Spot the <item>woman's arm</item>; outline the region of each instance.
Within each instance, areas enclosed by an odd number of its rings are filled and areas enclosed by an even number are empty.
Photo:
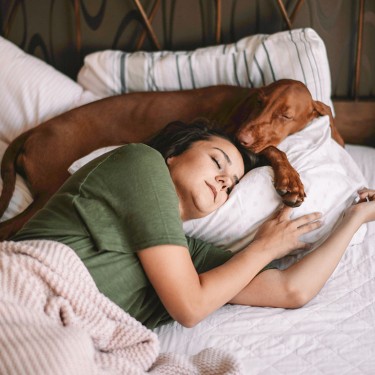
[[[300,307],[307,303],[319,292],[333,272],[340,260],[351,240],[354,234],[363,223],[370,221],[375,220],[375,190],[364,189],[359,192],[361,203],[350,207],[345,214],[340,223],[330,237],[321,245],[315,250],[293,265],[284,271],[274,270],[266,270],[253,279],[236,297],[231,300],[231,303],[259,306],[294,308]],[[369,198],[370,202],[366,202],[366,197]]]
[[[152,247],[139,252],[138,256],[149,279],[167,310],[172,317],[183,325],[190,327],[196,324],[208,315],[232,299],[249,284],[262,268],[275,258],[281,257],[298,248],[307,247],[298,239],[301,235],[319,227],[319,214],[309,214],[295,220],[289,219],[292,208],[285,207],[263,225],[260,233],[255,241],[244,250],[234,256],[224,264],[209,271],[201,274],[197,274],[191,259],[188,249],[181,247],[169,245]]]

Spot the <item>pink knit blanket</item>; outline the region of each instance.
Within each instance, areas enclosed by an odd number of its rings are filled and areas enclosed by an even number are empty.
[[[0,242],[0,374],[7,374],[141,374],[145,373],[158,374],[242,374],[241,366],[233,356],[214,349],[207,349],[191,357],[170,353],[159,354],[159,345],[157,336],[100,293],[86,268],[72,249],[59,243],[51,241],[27,241],[23,242]]]

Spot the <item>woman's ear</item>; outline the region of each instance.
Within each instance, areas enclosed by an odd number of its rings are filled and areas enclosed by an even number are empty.
[[[166,163],[169,167],[170,166],[174,159],[174,156],[170,156],[166,158]]]

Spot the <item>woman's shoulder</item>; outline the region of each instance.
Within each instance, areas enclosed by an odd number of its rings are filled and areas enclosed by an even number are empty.
[[[113,155],[116,159],[116,157],[123,156],[129,158],[133,157],[137,161],[147,161],[160,162],[164,162],[162,155],[158,151],[151,147],[145,144],[139,143],[131,143],[122,146],[117,149],[113,151]]]
[[[96,168],[98,173],[104,173],[109,177],[111,173],[115,176],[126,176],[128,180],[131,179],[137,179],[141,176],[149,176],[154,179],[162,178],[162,176],[169,176],[169,173],[167,165],[161,153],[145,144],[137,143],[131,143],[118,148],[109,154],[97,164]]]
[[[123,177],[128,180],[141,174],[157,175],[161,173],[166,174],[167,166],[161,154],[156,150],[147,145],[139,143],[133,143],[120,146],[115,149],[105,153],[87,163],[74,173],[69,180],[69,184],[64,184],[70,187],[79,185],[81,188],[88,185],[94,180],[96,185],[101,181],[104,183],[113,179],[117,181]]]

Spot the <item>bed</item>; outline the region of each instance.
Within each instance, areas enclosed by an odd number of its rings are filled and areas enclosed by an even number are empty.
[[[0,38],[0,52],[1,58],[0,81],[2,86],[0,120],[0,156],[12,139],[24,131],[64,111],[106,96],[135,91],[166,90],[195,88],[223,83],[247,86],[260,86],[282,78],[292,78],[303,81],[309,88],[314,98],[332,106],[330,73],[324,44],[315,30],[306,28],[266,35],[256,35],[244,38],[235,43],[203,48],[192,51],[172,51],[126,53],[121,51],[106,50],[88,55],[75,82],[45,63],[27,54],[6,39]],[[155,329],[161,352],[186,356],[193,356],[211,349],[230,354],[236,364],[226,370],[195,368],[196,373],[292,374],[375,374],[375,224],[371,223],[360,228],[332,276],[318,295],[303,308],[293,310],[227,305],[212,314],[194,328],[187,329],[175,323]],[[325,239],[340,218],[343,210],[355,201],[357,189],[363,186],[375,187],[375,148],[347,144],[344,151],[331,139],[327,116],[315,120],[301,132],[289,137],[280,145],[300,174],[306,186],[308,198],[302,206],[294,211],[295,216],[315,210],[324,211],[325,227],[305,239],[316,246]],[[232,251],[238,251],[253,238],[257,228],[281,203],[272,186],[272,172],[267,166],[250,172],[233,191],[227,205],[205,219],[184,223],[186,233],[214,242],[219,246],[229,246]],[[24,181],[18,175],[15,195],[2,220],[14,216],[28,205],[32,198]],[[304,255],[297,253],[278,262],[280,267],[286,267]],[[233,224],[228,226],[229,217]]]

